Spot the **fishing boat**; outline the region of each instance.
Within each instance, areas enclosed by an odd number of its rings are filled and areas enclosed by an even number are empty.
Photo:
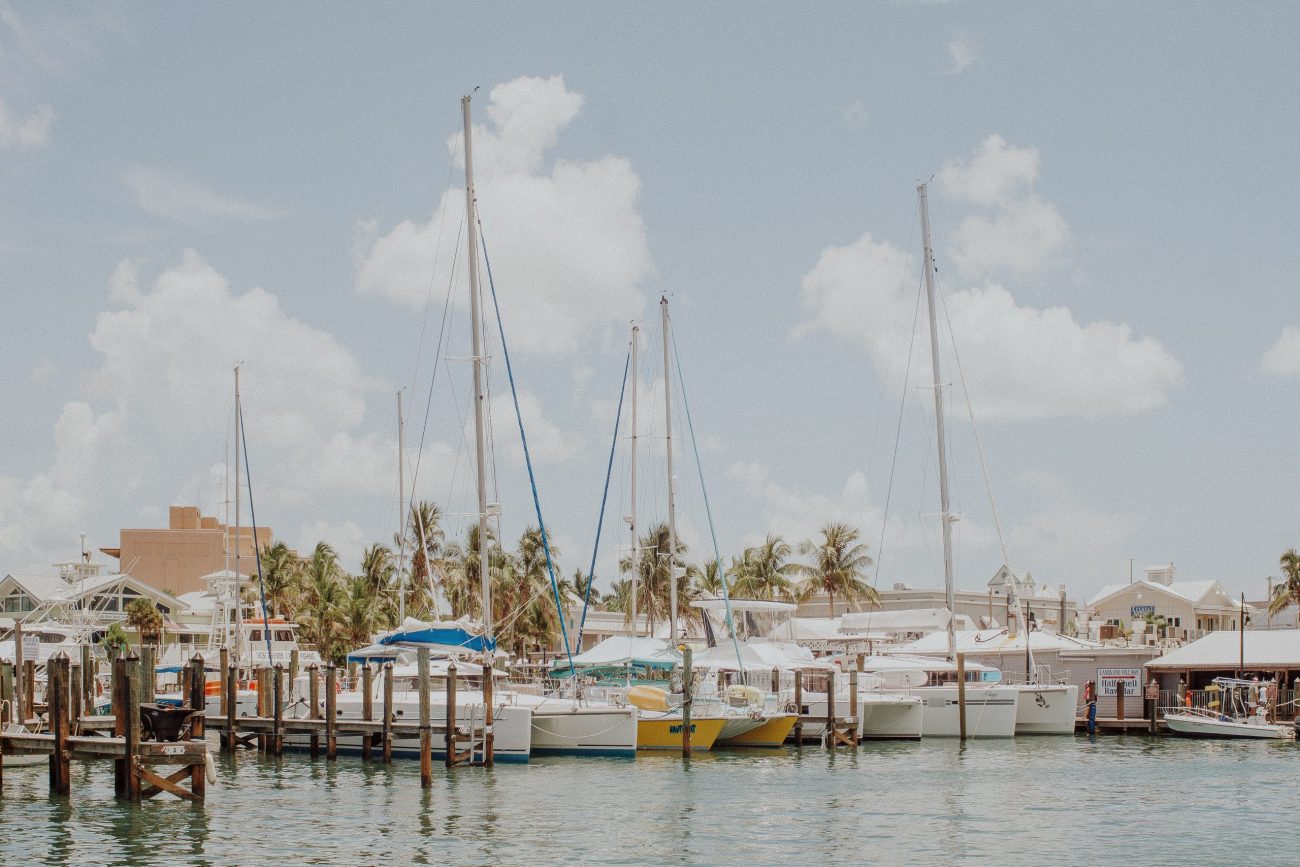
[[[1295,737],[1294,726],[1271,723],[1267,721],[1267,703],[1263,701],[1252,701],[1260,682],[1226,677],[1214,678],[1212,689],[1220,691],[1221,698],[1212,702],[1212,707],[1173,707],[1163,709],[1164,719],[1171,731],[1184,736],[1210,738],[1279,739]]]

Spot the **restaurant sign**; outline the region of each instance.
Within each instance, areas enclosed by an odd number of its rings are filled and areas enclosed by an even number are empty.
[[[1131,607],[1131,616],[1136,619],[1155,613],[1155,605],[1135,605]]]

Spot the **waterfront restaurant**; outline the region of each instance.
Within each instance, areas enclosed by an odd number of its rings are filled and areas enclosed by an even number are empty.
[[[1240,600],[1230,596],[1220,582],[1213,580],[1188,581],[1176,580],[1173,563],[1146,568],[1144,580],[1106,586],[1089,600],[1088,610],[1090,638],[1101,638],[1101,626],[1109,626],[1125,632],[1132,632],[1135,639],[1144,634],[1152,641],[1158,639],[1147,619],[1164,618],[1166,639],[1190,641],[1217,630],[1237,630],[1243,609]],[[1245,609],[1248,617],[1252,610],[1248,604]]]
[[[1148,677],[1155,677],[1163,690],[1175,690],[1180,679],[1192,689],[1204,689],[1217,676],[1259,675],[1262,680],[1276,679],[1283,688],[1292,687],[1300,676],[1300,630],[1222,631],[1214,632],[1146,663]]]

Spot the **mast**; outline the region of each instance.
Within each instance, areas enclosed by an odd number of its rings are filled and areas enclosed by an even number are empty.
[[[671,407],[671,369],[669,357],[669,326],[668,303],[665,295],[660,298],[663,345],[667,471],[668,483],[668,566],[670,618],[670,645],[678,640],[677,625],[677,585],[675,573],[675,558],[676,536]]]
[[[479,284],[476,202],[473,178],[471,107],[471,95],[465,95],[462,100],[466,189],[468,264],[470,282],[475,433],[476,445],[478,511],[478,545],[484,630],[487,637],[492,636],[492,616],[488,551],[488,519],[485,423],[484,416],[486,400],[483,371],[485,361],[482,336]]]
[[[243,632],[242,627],[242,602],[240,590],[239,568],[240,552],[240,484],[241,410],[239,381],[240,366],[236,365],[234,369],[235,431],[234,455],[235,459],[235,497],[234,504],[235,512],[234,557],[234,574],[235,640],[234,657],[238,663],[242,661]]]
[[[404,478],[405,448],[405,431],[402,401],[402,393],[400,389],[396,393],[397,405],[398,437],[399,512],[399,562],[398,566],[399,588],[399,625],[405,621],[405,596],[407,588],[407,580],[405,570],[406,525],[408,516],[405,504]]]
[[[934,263],[929,223],[927,187],[923,182],[918,187],[923,238],[924,272],[928,308],[938,456],[940,491],[940,515],[944,562],[945,602],[949,612],[947,631],[948,660],[956,659],[954,583],[952,569],[951,528],[952,518],[950,514],[943,403],[935,296],[933,283]]]
[[[637,596],[639,573],[639,554],[640,550],[637,523],[637,457],[638,435],[637,405],[638,385],[638,347],[639,327],[634,324],[631,330],[631,366],[632,372],[631,395],[631,507],[629,520],[632,544],[631,561],[632,565],[631,576],[630,602],[632,634],[635,638],[638,634],[637,615]]]

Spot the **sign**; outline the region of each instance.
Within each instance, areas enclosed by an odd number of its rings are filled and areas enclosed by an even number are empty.
[[[1159,685],[1153,680],[1147,684],[1146,688],[1145,697],[1148,700],[1159,700]]]
[[[1137,696],[1141,694],[1140,669],[1135,668],[1121,669],[1098,668],[1097,677],[1099,688],[1099,696],[1117,696],[1119,692],[1119,685],[1123,684],[1124,696]]]
[[[1155,605],[1133,605],[1131,608],[1131,617],[1135,619],[1139,619],[1147,615],[1155,615]]]
[[[162,748],[162,754],[166,756],[173,756],[184,755],[186,747],[182,744],[175,744],[173,745],[167,745]]]
[[[39,649],[40,639],[38,635],[32,634],[24,634],[23,641],[22,653],[24,660],[39,660]]]

